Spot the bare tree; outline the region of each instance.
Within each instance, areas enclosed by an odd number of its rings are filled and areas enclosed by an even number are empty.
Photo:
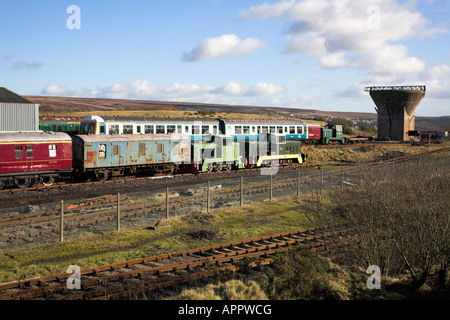
[[[373,264],[379,266],[384,274],[395,274],[401,271],[407,270],[411,277],[413,289],[418,289],[424,284],[433,268],[439,268],[440,286],[448,286],[449,244],[450,246],[449,179],[450,175],[448,171],[449,159],[445,158],[389,165],[380,168],[368,169],[362,174],[359,185],[350,189],[333,193],[332,197],[338,204],[338,213],[353,226],[360,241],[357,247],[353,248],[347,252],[355,256],[363,268]]]

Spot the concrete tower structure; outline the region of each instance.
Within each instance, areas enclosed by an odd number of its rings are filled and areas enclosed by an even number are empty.
[[[426,90],[426,86],[383,86],[381,87],[366,87],[364,91],[369,92],[376,106],[375,108],[378,114],[378,138],[389,138],[393,140],[405,141],[409,140],[408,131],[415,131],[415,110],[425,95]]]

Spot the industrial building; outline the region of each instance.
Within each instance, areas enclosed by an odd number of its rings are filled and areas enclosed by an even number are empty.
[[[376,110],[378,114],[378,138],[385,138],[393,140],[404,141],[410,140],[408,132],[415,130],[415,110],[425,95],[426,90],[426,86],[382,86],[378,87],[366,87],[364,91],[369,92],[376,106]]]
[[[33,132],[39,130],[39,104],[35,104],[15,93],[3,87],[0,87],[0,132]]]

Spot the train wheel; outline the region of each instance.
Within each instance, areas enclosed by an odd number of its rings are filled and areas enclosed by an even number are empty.
[[[109,175],[108,171],[97,171],[96,170],[95,175],[98,181],[104,181],[108,180],[109,176]]]
[[[49,186],[53,185],[53,184],[55,181],[54,177],[50,176],[48,177],[44,177],[42,178],[42,182],[44,186]]]
[[[214,169],[214,164],[210,163],[210,165],[209,163],[206,169],[207,172],[212,172]]]
[[[31,179],[27,178],[18,178],[14,180],[17,186],[23,189],[29,187],[31,183]]]
[[[226,171],[231,171],[232,167],[232,164],[228,163],[223,165],[223,170]]]

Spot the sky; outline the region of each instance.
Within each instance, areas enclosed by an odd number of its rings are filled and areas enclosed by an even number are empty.
[[[416,116],[450,116],[450,0],[292,0],[270,1],[246,0],[108,0],[39,0],[0,0],[0,85],[22,95],[112,98],[281,107],[334,111],[375,113],[375,105],[364,88],[368,86],[401,85],[426,85],[426,95],[416,110]]]

